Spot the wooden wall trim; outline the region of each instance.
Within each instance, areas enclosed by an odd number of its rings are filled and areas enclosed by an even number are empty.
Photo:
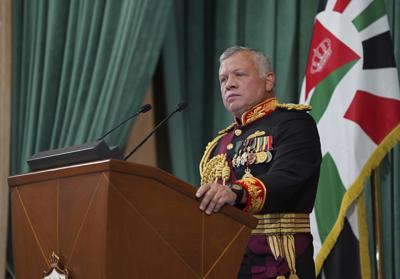
[[[11,110],[11,83],[12,61],[12,0],[2,0],[0,3],[0,163],[1,161],[0,168],[0,278],[4,278],[6,265],[7,230],[8,202],[8,189],[7,178],[9,174],[10,144],[10,132]]]

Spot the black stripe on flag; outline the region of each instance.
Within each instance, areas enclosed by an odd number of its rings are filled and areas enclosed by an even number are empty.
[[[325,10],[327,2],[327,0],[320,0],[318,4],[318,8],[317,13],[318,13]]]
[[[391,40],[390,31],[387,31],[362,42],[364,55],[364,60],[363,69],[372,69],[383,68],[396,67],[395,62],[392,39]]]
[[[323,270],[326,279],[356,279],[361,278],[361,274],[359,254],[359,242],[352,230],[346,217],[344,221],[344,226],[334,246],[329,255],[324,263]]]

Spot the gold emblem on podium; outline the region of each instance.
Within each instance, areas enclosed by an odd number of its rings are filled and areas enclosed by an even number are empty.
[[[69,276],[67,269],[63,269],[60,262],[60,258],[53,252],[49,259],[50,266],[50,270],[46,272],[45,270],[43,273],[43,279],[72,279]]]

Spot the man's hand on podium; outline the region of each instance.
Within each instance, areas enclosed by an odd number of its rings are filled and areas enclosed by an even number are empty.
[[[196,195],[197,198],[202,198],[199,209],[206,212],[205,213],[209,215],[214,212],[215,213],[219,211],[224,204],[234,205],[237,197],[237,194],[231,190],[228,186],[224,185],[215,182],[213,183],[204,184],[197,190]]]

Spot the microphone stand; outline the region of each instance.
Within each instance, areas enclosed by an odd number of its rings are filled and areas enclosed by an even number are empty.
[[[159,128],[161,126],[170,118],[176,113],[176,112],[181,111],[186,108],[187,104],[186,102],[182,102],[184,103],[180,103],[175,110],[171,113],[158,124],[156,126],[151,132],[151,133],[146,136],[140,143],[123,158],[123,160],[126,160],[148,140]]]

